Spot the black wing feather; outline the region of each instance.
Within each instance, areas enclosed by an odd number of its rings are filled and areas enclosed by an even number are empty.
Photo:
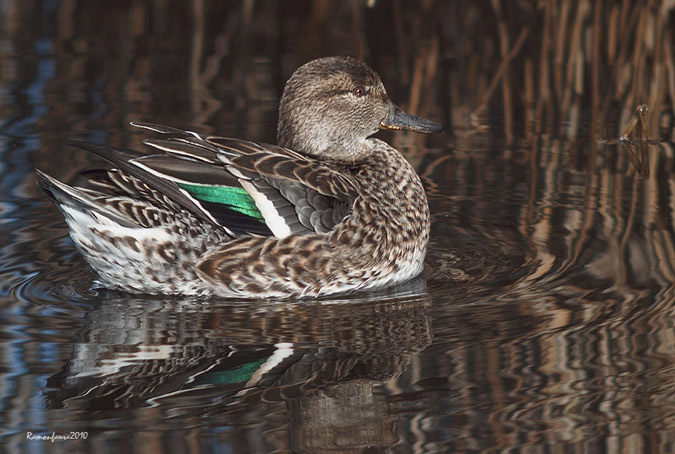
[[[145,183],[152,189],[166,196],[186,210],[190,212],[199,218],[214,224],[219,225],[215,221],[205,214],[204,210],[185,195],[177,184],[171,181],[162,179],[143,169],[130,163],[130,160],[144,155],[134,151],[104,146],[79,141],[71,143],[75,146],[91,152],[107,160],[116,166],[120,170],[129,175]]]

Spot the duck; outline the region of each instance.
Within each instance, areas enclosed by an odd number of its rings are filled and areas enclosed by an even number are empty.
[[[427,134],[441,131],[440,124],[406,113],[391,101],[378,74],[359,59],[343,56],[318,58],[299,67],[286,83],[280,102],[276,145],[198,133],[163,125],[135,122],[130,124],[154,134],[142,142],[154,151],[150,153],[84,142],[72,143],[104,159],[109,165],[84,172],[88,184],[81,186],[69,185],[37,169],[37,184],[55,202],[65,218],[74,245],[96,274],[95,286],[130,293],[236,298],[309,298],[352,293],[396,285],[418,276],[423,269],[430,231],[430,212],[424,187],[413,167],[397,149],[373,135],[381,129],[410,131]]]

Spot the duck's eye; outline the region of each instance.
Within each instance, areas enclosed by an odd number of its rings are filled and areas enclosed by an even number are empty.
[[[364,96],[366,94],[366,90],[364,87],[360,86],[358,87],[353,89],[352,92],[355,96],[360,97]]]

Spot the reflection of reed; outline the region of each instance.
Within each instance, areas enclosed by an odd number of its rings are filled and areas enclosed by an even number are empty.
[[[612,143],[596,140],[572,141],[541,134],[536,161],[528,161],[524,151],[517,150],[511,159],[495,159],[491,152],[459,153],[422,163],[423,174],[435,182],[430,191],[431,210],[444,216],[436,221],[436,237],[443,237],[456,256],[482,250],[482,281],[446,287],[438,311],[443,313],[445,330],[435,328],[435,336],[449,342],[436,350],[433,345],[418,359],[423,377],[438,377],[415,383],[431,396],[416,402],[425,410],[423,416],[411,411],[407,423],[422,445],[427,440],[439,453],[466,450],[497,452],[507,448],[519,452],[538,452],[542,445],[567,446],[571,452],[601,452],[610,433],[622,442],[617,452],[668,452],[672,447],[672,330],[675,247],[673,240],[673,149],[671,143],[648,144],[650,176],[647,180],[638,174],[617,140]],[[501,280],[491,265],[500,260],[498,252],[503,246],[507,251],[521,248],[525,261],[512,269],[503,257],[496,271],[529,270],[524,277]],[[438,441],[444,417],[453,417],[456,437],[443,443]],[[438,247],[431,247],[430,261],[435,262],[441,254]],[[453,409],[437,415],[438,405]],[[439,405],[436,395],[447,398]],[[523,237],[512,237],[517,230]]]
[[[443,344],[433,344],[416,358],[418,376],[407,374],[390,385],[392,391],[415,388],[417,393],[397,396],[398,417],[406,422],[414,440],[439,452],[500,452],[507,449],[517,452],[546,452],[544,446],[566,446],[568,451],[583,453],[604,452],[602,446],[613,433],[622,446],[617,452],[668,452],[672,444],[672,374],[675,370],[670,333],[673,298],[671,289],[667,301],[647,307],[657,289],[595,291],[601,284],[588,281],[593,278],[577,272],[571,279],[563,279],[551,285],[533,285],[500,290],[488,296],[471,294],[468,289],[451,291],[438,307],[444,321],[434,332],[435,338],[445,340]],[[412,401],[416,409],[408,409]]]
[[[449,79],[452,94],[456,94],[453,119],[456,129],[462,125],[461,111],[466,104],[474,105],[474,113],[481,113],[489,106],[489,116],[503,118],[505,132],[510,143],[527,132],[574,136],[585,131],[578,131],[579,125],[588,122],[593,132],[602,132],[608,123],[625,124],[638,104],[645,103],[654,111],[649,121],[651,138],[657,136],[660,119],[664,113],[672,110],[672,101],[675,97],[675,73],[673,69],[672,30],[667,27],[671,7],[665,2],[654,2],[649,7],[639,2],[594,2],[579,0],[575,1],[532,3],[513,3],[491,2],[494,17],[487,17],[479,12],[486,9],[481,3],[457,6],[457,10],[445,11],[443,5],[437,4],[440,18],[455,13],[468,20],[455,22],[446,45],[455,50],[454,56],[460,63]],[[467,83],[464,79],[471,75],[471,63],[480,65],[476,84]],[[501,85],[503,97],[501,102],[493,96],[496,87]],[[618,130],[605,132],[614,136]],[[513,105],[522,106],[517,113]]]
[[[605,280],[630,287],[644,285],[656,275],[660,285],[668,286],[675,250],[669,238],[673,232],[672,214],[675,192],[671,176],[675,154],[672,143],[646,144],[651,176],[645,180],[635,169],[621,142],[606,143],[591,140],[574,142],[542,136],[538,142],[539,156],[534,166],[521,160],[493,160],[490,155],[457,155],[420,161],[420,172],[431,181],[428,186],[433,211],[450,217],[450,221],[437,219],[436,235],[479,234],[494,238],[493,251],[510,250],[509,242],[518,242],[509,229],[509,239],[498,240],[493,236],[505,234],[497,228],[515,226],[530,247],[521,252],[536,251],[528,260],[539,265],[528,276],[527,283],[543,279],[553,281],[570,272],[584,268]],[[456,250],[460,251],[467,240],[456,239]]]
[[[658,138],[663,121],[672,121],[672,101],[675,97],[675,66],[672,45],[672,30],[667,27],[670,10],[668,4],[592,2],[585,0],[535,3],[476,2],[462,5],[438,1],[418,3],[397,2],[394,9],[386,2],[309,3],[311,8],[295,3],[281,7],[275,2],[222,3],[205,0],[189,4],[140,3],[131,8],[108,5],[109,14],[88,14],[95,4],[73,0],[62,3],[58,11],[55,48],[71,54],[67,74],[56,78],[55,85],[69,84],[73,93],[83,89],[77,83],[91,77],[91,70],[110,80],[102,94],[109,110],[102,114],[108,124],[124,125],[143,116],[177,124],[234,125],[246,128],[248,137],[272,141],[276,99],[283,82],[293,69],[310,58],[328,54],[350,54],[374,60],[396,101],[423,117],[446,110],[461,145],[465,132],[474,132],[481,116],[503,119],[502,129],[509,143],[543,133],[571,137],[591,131],[615,137],[640,103],[649,105],[648,137]],[[71,103],[56,103],[55,119],[73,118]],[[183,62],[149,58],[144,54],[158,52],[186,56]],[[97,69],[82,63],[93,54],[102,60]],[[18,17],[32,13],[27,7],[16,4]],[[91,119],[75,129],[91,130]],[[121,102],[131,103],[132,109],[119,110]],[[190,21],[177,21],[176,17],[190,17]],[[294,42],[297,48],[283,47]],[[406,143],[400,134],[395,140]]]

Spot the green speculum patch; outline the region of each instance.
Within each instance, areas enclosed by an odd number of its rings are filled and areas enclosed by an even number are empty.
[[[244,188],[238,187],[203,185],[179,183],[179,186],[190,193],[197,200],[225,205],[231,209],[264,222],[264,220],[253,199]]]
[[[231,370],[205,373],[187,387],[193,388],[207,384],[207,385],[222,384],[229,384],[248,381],[255,372],[268,358],[263,358],[259,360],[248,364],[246,364]]]

